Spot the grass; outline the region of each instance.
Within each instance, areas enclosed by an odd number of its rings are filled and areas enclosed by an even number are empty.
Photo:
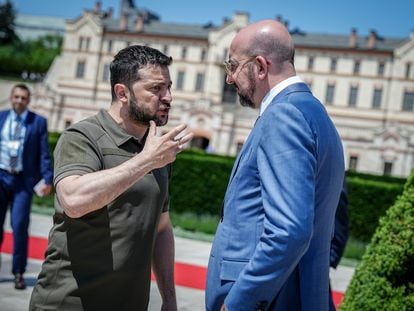
[[[350,237],[347,242],[346,248],[345,248],[343,257],[350,259],[357,260],[361,260],[366,248],[368,244],[368,243],[363,242],[359,241],[354,238]]]
[[[184,213],[180,214],[172,211],[170,213],[171,221],[174,227],[174,234],[179,237],[187,238],[211,242],[213,240],[219,220],[219,216],[206,215],[198,215],[194,213]],[[355,267],[359,262],[366,249],[367,243],[361,242],[353,238],[350,238],[347,243],[341,263],[342,265]],[[51,216],[54,212],[54,208],[32,204],[32,213],[47,215]]]
[[[54,208],[40,205],[34,204],[36,203],[32,203],[32,207],[31,209],[32,213],[51,216],[54,214]]]

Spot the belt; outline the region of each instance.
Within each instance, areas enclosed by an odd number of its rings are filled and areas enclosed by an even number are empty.
[[[5,172],[10,175],[18,175],[22,173],[22,171],[17,171],[12,169],[6,170],[8,169],[0,169],[1,171]]]

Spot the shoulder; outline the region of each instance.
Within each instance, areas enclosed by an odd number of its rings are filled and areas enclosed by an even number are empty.
[[[0,113],[0,118],[4,118],[7,117],[8,113],[9,115],[10,110],[8,109],[6,110],[1,110]]]
[[[28,124],[34,124],[37,126],[46,126],[47,122],[47,119],[44,117],[34,112],[29,110],[27,114],[26,120],[25,123]]]
[[[80,132],[84,134],[86,136],[91,136],[95,138],[105,133],[103,128],[97,119],[96,116],[92,116],[78,122],[72,125],[65,130],[65,132]]]
[[[69,127],[64,130],[62,134],[62,140],[75,140],[88,141],[95,145],[99,140],[101,138],[107,134],[104,129],[99,122],[95,116],[93,116],[75,123]]]

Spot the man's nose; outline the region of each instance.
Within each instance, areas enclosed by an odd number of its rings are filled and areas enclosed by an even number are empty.
[[[229,84],[233,84],[234,82],[233,77],[232,79],[232,74],[230,73],[229,72],[226,76],[226,83]]]
[[[161,99],[163,103],[164,102],[170,103],[172,101],[172,97],[171,90],[167,90],[163,95]]]

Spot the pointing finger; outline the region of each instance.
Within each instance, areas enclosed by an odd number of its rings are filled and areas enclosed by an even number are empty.
[[[156,134],[156,125],[154,121],[152,120],[149,121],[150,126],[149,129],[148,136],[155,136]]]
[[[193,133],[189,133],[179,139],[179,144],[182,145],[186,144],[187,143],[193,138],[194,134]]]
[[[174,138],[184,130],[187,126],[184,124],[182,124],[178,126],[171,130],[167,133],[164,135],[167,140],[174,140]]]

